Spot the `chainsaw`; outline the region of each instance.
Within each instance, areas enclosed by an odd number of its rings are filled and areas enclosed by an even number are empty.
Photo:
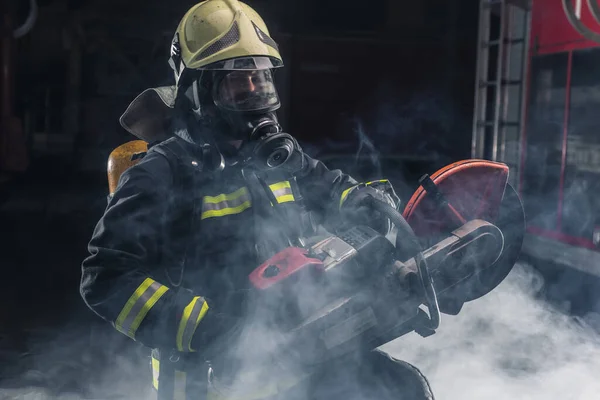
[[[303,247],[289,247],[278,253],[249,274],[249,281],[271,324],[284,333],[288,344],[284,350],[287,356],[306,366],[313,366],[362,351],[369,351],[413,331],[425,336],[434,334],[441,325],[441,314],[457,315],[465,303],[484,296],[498,286],[511,271],[520,253],[525,231],[525,216],[519,196],[508,182],[509,168],[505,164],[482,160],[467,160],[452,164],[420,179],[420,185],[402,212],[372,197],[367,197],[364,205],[387,216],[396,227],[395,243],[367,226],[356,226]]]

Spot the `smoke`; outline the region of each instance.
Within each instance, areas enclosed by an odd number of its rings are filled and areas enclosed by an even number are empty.
[[[452,162],[450,154],[457,149],[457,140],[462,140],[462,135],[458,136],[453,130],[457,125],[454,101],[434,90],[424,90],[399,98],[398,93],[392,90],[393,85],[383,81],[373,90],[371,95],[363,100],[363,105],[357,113],[343,117],[338,121],[340,125],[337,130],[342,133],[334,139],[328,136],[322,138],[318,146],[310,148],[315,156],[333,152],[347,155],[356,154],[355,161],[360,157],[373,158],[373,163],[381,163],[381,157],[394,157],[399,155],[407,159],[422,159],[440,163]],[[346,163],[351,163],[349,158]]]
[[[596,375],[600,367],[600,343],[593,329],[599,325],[591,316],[585,320],[569,317],[540,299],[544,284],[543,278],[528,265],[519,263],[510,275],[497,289],[486,296],[466,305],[458,316],[443,315],[441,326],[435,335],[425,338],[412,333],[383,346],[382,350],[418,366],[431,382],[437,400],[468,400],[473,399],[514,400],[552,400],[557,399],[594,400],[600,392],[600,384]],[[21,362],[32,366],[26,374],[21,375],[15,384],[5,381],[0,386],[0,399],[44,400],[55,399],[152,399],[148,386],[150,374],[147,349],[132,345],[109,327],[84,329],[74,324],[65,327],[59,332],[40,332],[30,338],[32,345],[27,355],[21,355]],[[258,353],[270,344],[273,332],[262,331],[263,341],[251,343],[241,340],[239,345],[254,345],[246,353],[248,363],[252,355]],[[253,368],[244,368],[252,373]]]
[[[442,324],[435,335],[424,338],[414,332],[382,346],[382,350],[418,366],[429,379],[437,400],[504,399],[534,400],[563,399],[591,400],[599,397],[600,385],[596,375],[600,367],[600,340],[597,334],[600,327],[598,314],[592,313],[583,318],[573,317],[550,305],[543,296],[547,285],[539,272],[529,265],[520,262],[500,286],[486,296],[465,305],[459,316],[442,315]],[[395,107],[389,104],[377,109],[378,121],[367,134],[365,124],[358,120],[353,121],[360,144],[358,153],[366,150],[375,169],[381,171],[380,154],[372,138],[382,137],[386,140],[393,140],[390,133],[407,129],[412,131],[412,139],[416,132],[422,131],[412,118],[401,119],[402,113],[390,112]],[[544,212],[552,207],[549,201],[534,197],[527,208],[540,220],[554,220],[555,212]],[[410,113],[425,119],[444,114],[439,112],[431,113],[433,103],[420,96]],[[578,208],[578,215],[589,219],[590,211]],[[428,145],[422,144],[410,148],[425,149]],[[547,160],[541,160],[537,165],[548,165]],[[579,227],[583,226],[585,221],[579,221]],[[569,209],[563,211],[567,216]],[[546,175],[541,173],[536,178]]]
[[[151,398],[152,394],[149,384],[150,370],[149,350],[144,348],[119,334],[109,325],[90,322],[88,317],[80,319],[72,318],[72,322],[57,329],[49,329],[37,328],[24,334],[28,335],[27,352],[7,354],[3,359],[6,363],[3,367],[4,379],[0,379],[0,400],[47,400],[62,399],[77,400],[100,399],[122,399],[143,400]]]
[[[442,321],[437,333],[425,339],[414,333],[382,346],[384,350],[418,366],[428,377],[438,400],[466,400],[475,399],[512,400],[544,400],[565,399],[590,400],[597,399],[600,392],[600,382],[597,378],[597,372],[600,368],[600,341],[596,334],[597,320],[591,315],[585,320],[568,316],[543,301],[539,296],[544,284],[542,277],[528,265],[518,263],[509,276],[497,289],[481,299],[466,304],[458,316],[442,315]]]
[[[381,176],[382,172],[382,168],[380,160],[380,152],[378,151],[373,143],[366,134],[364,130],[363,125],[361,121],[357,120],[356,123],[356,133],[358,137],[360,144],[356,153],[355,161],[358,162],[358,160],[364,150],[369,160],[372,164],[378,175]]]
[[[438,400],[503,399],[569,399],[594,400],[600,392],[600,385],[595,375],[600,368],[600,343],[594,333],[594,321],[572,318],[551,307],[540,298],[544,283],[541,277],[527,265],[518,265],[503,284],[490,294],[465,306],[458,316],[442,316],[441,326],[435,335],[425,338],[411,333],[383,346],[393,357],[408,361],[421,369],[428,377]],[[151,399],[151,379],[149,351],[116,332],[107,323],[102,329],[96,325],[88,329],[83,328],[88,321],[73,317],[73,323],[53,332],[38,332],[29,337],[27,354],[12,355],[9,363],[20,368],[7,375],[18,376],[16,381],[2,379],[0,386],[0,399]],[[299,372],[292,367],[263,370],[256,368],[258,358],[274,351],[281,342],[281,333],[259,324],[246,328],[233,347],[239,350],[239,368],[250,375],[249,380],[263,384],[265,374],[270,382]],[[355,164],[364,153],[377,173],[385,171],[381,163],[381,152],[365,123],[355,120],[355,133],[360,144],[349,162]],[[304,301],[317,300],[320,293],[303,293]],[[234,390],[247,391],[246,381],[242,379]],[[399,120],[397,127],[408,125]],[[382,116],[381,121],[394,121]],[[274,230],[271,236],[278,236],[278,231]]]

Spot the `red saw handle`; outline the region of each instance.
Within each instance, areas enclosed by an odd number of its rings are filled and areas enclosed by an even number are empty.
[[[323,267],[323,262],[317,259],[311,258],[307,256],[308,250],[296,247],[289,247],[276,254],[264,263],[255,269],[249,276],[250,281],[254,287],[263,290],[268,288],[294,275],[298,275],[301,271],[316,270],[321,270]]]

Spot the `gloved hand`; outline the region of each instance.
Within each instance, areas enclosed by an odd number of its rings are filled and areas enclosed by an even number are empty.
[[[343,227],[354,225],[364,225],[369,226],[383,235],[387,235],[391,231],[392,225],[388,218],[365,204],[365,200],[369,197],[372,197],[379,201],[382,201],[397,209],[397,204],[394,200],[391,195],[380,189],[362,184],[351,190],[340,208],[340,215]]]
[[[228,292],[214,299],[210,298],[205,298],[209,308],[205,316],[201,321],[192,339],[192,348],[197,351],[204,351],[209,348],[221,346],[220,343],[224,343],[234,340],[235,335],[239,332],[246,319],[247,313],[248,298],[249,294],[247,290],[238,290]]]
[[[243,328],[244,318],[223,312],[218,309],[209,308],[208,312],[199,325],[192,339],[191,345],[194,350],[202,353],[204,357],[211,358],[227,352],[230,346],[236,342],[239,335]]]

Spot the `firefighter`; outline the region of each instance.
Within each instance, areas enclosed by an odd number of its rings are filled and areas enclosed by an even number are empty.
[[[283,132],[275,114],[280,105],[272,73],[283,64],[278,48],[261,17],[249,6],[236,0],[207,0],[193,6],[182,19],[173,38],[169,63],[175,74],[175,86],[147,89],[133,101],[119,121],[126,130],[149,144],[149,149],[140,162],[123,172],[89,244],[90,255],[82,264],[81,296],[89,307],[123,334],[152,349],[153,384],[160,399],[201,399],[235,386],[232,379],[249,360],[239,360],[239,353],[252,354],[252,348],[234,348],[244,324],[245,287],[249,272],[283,248],[301,244],[323,227],[333,230],[349,220],[367,222],[385,235],[392,229],[387,219],[354,206],[368,193],[397,207],[398,200],[387,180],[361,184],[339,170],[332,170],[303,152],[295,138]],[[419,393],[409,399],[432,399],[427,382],[415,368],[375,351],[367,363],[336,373],[313,375],[285,374],[286,369],[279,364],[270,370],[277,382],[271,382],[263,375],[255,384],[244,382],[243,397],[224,397],[242,400],[280,396],[289,400],[301,392],[315,399],[350,398],[358,392],[348,385],[349,376],[357,377],[371,369],[371,376],[391,376],[404,393]],[[264,359],[255,362],[268,372]],[[396,393],[383,398],[403,398]],[[372,371],[386,369],[388,375]]]

